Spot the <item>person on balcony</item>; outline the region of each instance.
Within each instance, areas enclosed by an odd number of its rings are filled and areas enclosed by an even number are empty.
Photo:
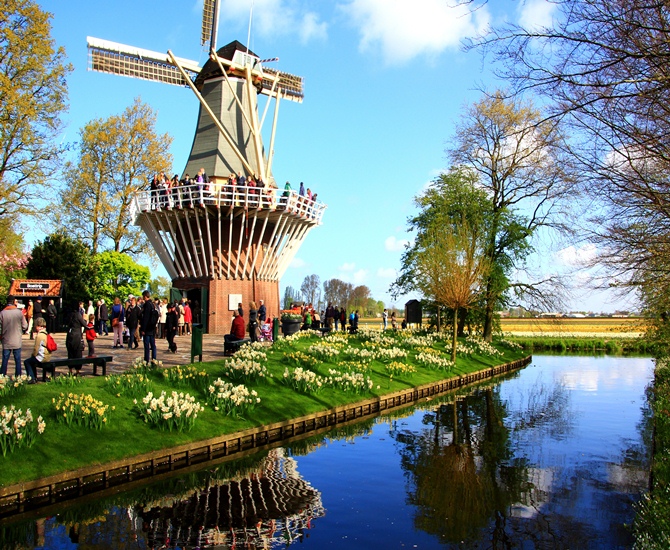
[[[196,182],[198,186],[199,196],[199,202],[201,207],[205,206],[204,205],[204,189],[206,185],[210,183],[209,178],[206,173],[204,167],[201,167],[196,177]]]
[[[289,198],[292,190],[290,183],[287,181],[285,185],[284,190],[282,194],[280,205],[285,208],[287,207]]]
[[[240,187],[244,187],[247,185],[247,181],[246,177],[241,171],[238,172],[237,181],[237,186]]]

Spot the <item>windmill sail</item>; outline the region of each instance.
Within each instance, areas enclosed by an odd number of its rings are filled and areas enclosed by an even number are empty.
[[[201,39],[201,46],[207,44],[210,40],[212,35],[212,31],[214,27],[216,0],[204,0]]]
[[[303,86],[304,82],[303,78],[292,74],[280,71],[264,66],[263,67],[262,94],[268,95],[273,86],[274,79],[279,78],[276,87],[280,89],[283,98],[298,102],[302,102],[304,97]]]
[[[91,37],[87,37],[89,56],[89,70],[161,82],[174,85],[183,86],[187,85],[182,74],[177,67],[170,62],[167,54],[126,45]],[[195,80],[201,69],[196,62],[179,58],[180,63],[190,77]]]

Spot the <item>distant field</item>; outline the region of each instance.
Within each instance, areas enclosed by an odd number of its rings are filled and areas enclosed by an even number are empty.
[[[522,337],[573,337],[596,338],[637,338],[643,334],[645,326],[645,320],[641,318],[544,318],[540,319],[530,318],[502,318],[501,323],[502,331],[506,334]],[[359,323],[361,327],[377,329],[381,327],[381,319],[369,318],[362,318]]]
[[[529,319],[503,318],[501,322],[502,332],[517,336],[545,336],[600,337],[639,337],[645,330],[645,319],[637,318],[557,318]]]

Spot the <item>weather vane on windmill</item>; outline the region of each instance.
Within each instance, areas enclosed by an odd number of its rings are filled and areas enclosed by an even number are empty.
[[[326,205],[312,198],[301,196],[292,189],[278,190],[272,172],[278,111],[281,98],[301,103],[303,99],[303,78],[262,65],[270,60],[262,60],[246,46],[235,40],[216,51],[219,0],[203,0],[202,45],[209,43],[210,59],[200,68],[196,62],[176,57],[169,49],[166,54],[88,37],[89,69],[96,71],[189,87],[200,101],[198,122],[189,158],[183,172],[182,185],[169,189],[155,189],[137,193],[133,200],[134,223],[144,230],[172,280],[173,297],[185,296],[200,305],[202,322],[209,333],[223,334],[230,329],[229,311],[237,308],[239,302],[264,300],[269,312],[279,312],[279,281],[310,230],[320,224]],[[265,152],[261,133],[272,99],[274,107],[269,150]],[[258,110],[258,95],[268,96],[261,119]],[[207,174],[204,181],[185,181],[186,174]]]

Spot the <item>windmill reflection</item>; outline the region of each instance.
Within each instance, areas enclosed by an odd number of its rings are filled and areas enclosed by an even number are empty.
[[[314,519],[323,516],[325,512],[321,502],[321,494],[298,474],[295,460],[283,455],[283,448],[271,451],[258,469],[241,478],[217,482],[184,498],[166,498],[133,507],[130,511],[138,531],[142,531],[150,548],[208,548],[269,548],[286,545],[302,538]]]

